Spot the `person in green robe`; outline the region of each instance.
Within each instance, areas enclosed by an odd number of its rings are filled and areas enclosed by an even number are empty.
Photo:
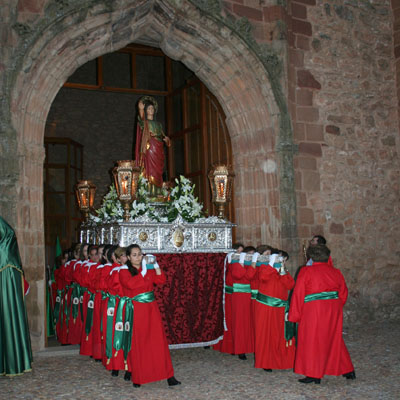
[[[19,375],[25,372],[31,371],[32,354],[29,330],[24,297],[24,279],[20,256],[15,232],[7,222],[0,215],[0,375],[12,376]]]

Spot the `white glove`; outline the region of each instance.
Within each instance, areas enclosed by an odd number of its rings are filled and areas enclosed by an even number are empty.
[[[147,271],[147,269],[145,257],[143,257],[142,260],[142,269],[141,273],[143,277],[146,275]]]
[[[233,252],[231,252],[227,254],[226,258],[228,263],[230,264],[232,259],[232,257],[235,253]]]
[[[256,252],[254,254],[253,252],[252,259],[252,263],[256,263],[258,258],[260,255],[260,253]]]
[[[154,264],[154,268],[156,269],[160,269],[160,267],[158,263],[156,261]]]
[[[240,253],[239,263],[243,265],[244,264],[245,256],[246,258],[246,253],[242,253],[244,252]]]
[[[271,256],[270,254],[269,261],[269,265],[273,267],[275,263],[276,259],[278,256],[278,254],[272,254]]]

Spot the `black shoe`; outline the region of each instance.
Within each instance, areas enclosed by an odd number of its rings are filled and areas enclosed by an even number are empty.
[[[112,370],[111,375],[111,376],[116,377],[119,375],[119,370]]]
[[[95,362],[101,362],[103,360],[99,359],[95,359]]]
[[[131,379],[131,372],[127,371],[126,371],[124,376],[124,380],[126,381],[130,381]]]
[[[265,369],[264,367],[264,371],[268,372],[272,372],[272,369]]]
[[[181,382],[177,380],[173,375],[172,377],[168,378],[167,381],[169,386],[171,386],[180,385],[181,383]]]
[[[310,383],[320,384],[321,380],[320,378],[315,378],[309,377],[305,376],[307,377],[298,380],[299,382],[307,384]]]
[[[354,370],[350,372],[342,375],[344,377],[347,379],[351,379],[352,380],[356,379],[356,375]]]
[[[133,387],[138,388],[142,385],[134,383],[133,382]]]
[[[210,349],[210,346],[205,346],[202,348],[206,349]]]
[[[238,357],[240,360],[247,360],[246,354],[239,354]]]

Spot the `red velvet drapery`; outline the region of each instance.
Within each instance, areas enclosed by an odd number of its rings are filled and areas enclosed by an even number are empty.
[[[167,280],[166,284],[155,288],[154,292],[159,306],[165,328],[167,338],[170,345],[187,345],[191,344],[200,346],[215,340],[223,335],[223,310],[222,301],[225,253],[186,253],[184,254],[156,254],[158,263],[166,275]]]

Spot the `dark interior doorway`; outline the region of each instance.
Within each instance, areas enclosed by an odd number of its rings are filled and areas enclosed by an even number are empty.
[[[60,229],[59,220],[47,218],[52,214],[46,213],[46,247],[54,247],[57,235],[65,249],[77,240],[77,228],[79,220],[73,200],[73,187],[77,179],[90,179],[97,185],[96,207],[111,184],[110,171],[116,160],[132,159],[135,136],[135,122],[138,99],[144,95],[153,96],[158,103],[157,120],[161,122],[167,135],[171,138],[172,145],[166,152],[165,180],[172,180],[181,174],[191,179],[196,186],[196,194],[210,215],[216,212],[211,200],[207,174],[211,165],[219,162],[232,164],[232,149],[223,111],[216,98],[194,74],[180,62],[170,59],[158,48],[136,44],[132,44],[113,53],[107,54],[90,61],[79,68],[70,76],[53,101],[46,124],[46,142],[63,141],[79,144],[81,153],[79,174],[68,180],[57,180],[57,185],[70,185],[64,191],[69,193],[69,204],[58,201],[51,192],[45,190],[45,210],[57,208],[58,212],[68,216],[65,223],[71,229]],[[58,146],[46,146],[46,157],[61,164],[63,159],[57,156]],[[229,220],[234,221],[233,201],[227,213]],[[69,206],[70,211],[60,210]],[[56,170],[58,165],[51,164]]]

